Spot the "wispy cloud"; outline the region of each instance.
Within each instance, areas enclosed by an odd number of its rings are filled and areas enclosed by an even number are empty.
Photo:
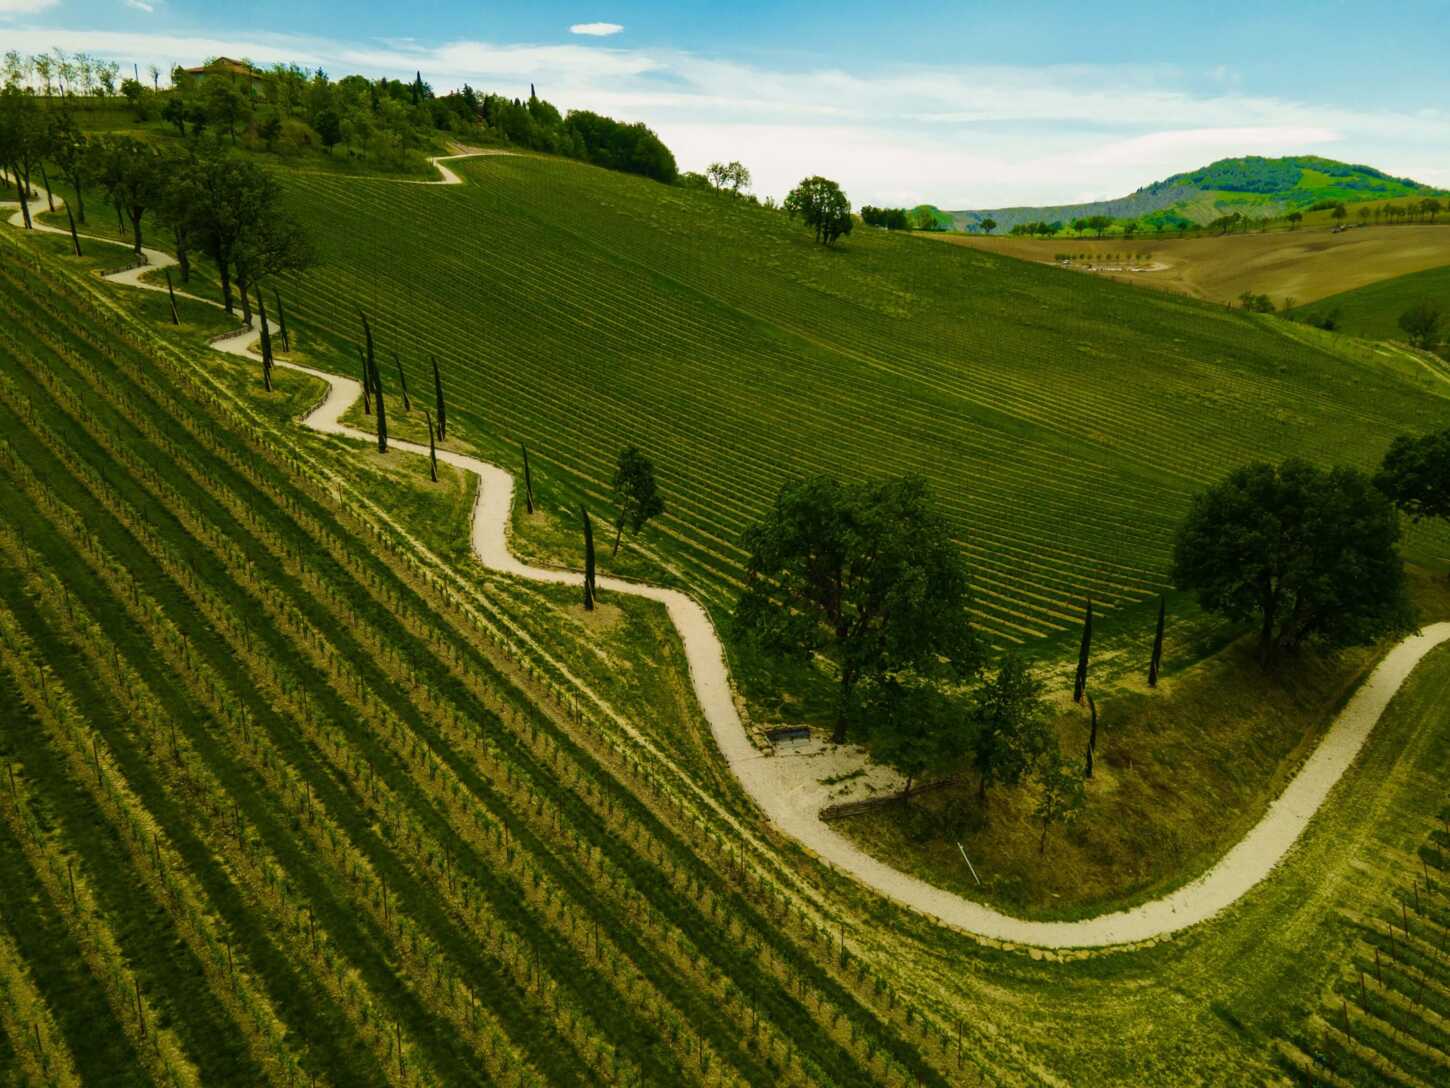
[[[624,28],[621,24],[606,22],[591,22],[587,23],[572,24],[569,28],[571,34],[588,36],[603,37],[611,36],[620,33]]]
[[[32,52],[56,46],[164,68],[214,55],[245,56],[265,65],[276,61],[408,78],[419,68],[436,89],[471,85],[517,95],[531,82],[560,108],[585,108],[645,121],[658,131],[688,170],[718,159],[740,159],[752,168],[757,192],[780,195],[810,172],[838,178],[857,203],[914,203],[926,200],[951,208],[1064,203],[1082,194],[1117,197],[1158,178],[1230,155],[1319,152],[1434,182],[1450,177],[1450,113],[1347,109],[1250,93],[1234,81],[1160,64],[1041,66],[968,65],[950,68],[910,65],[870,72],[754,65],[668,49],[621,48],[603,44],[506,45],[465,40],[429,45],[408,41],[354,43],[272,34],[198,36],[26,28],[6,31],[6,45]]]
[[[148,14],[154,13],[155,8],[153,3],[143,0],[124,0],[125,6]]]

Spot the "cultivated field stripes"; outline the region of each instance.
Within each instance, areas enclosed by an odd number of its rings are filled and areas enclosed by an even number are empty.
[[[419,716],[417,720],[401,722],[401,728],[415,732],[426,727],[423,720],[436,716],[442,723],[437,741],[424,741],[413,755],[406,743],[397,745],[391,754],[398,765],[412,760],[410,776],[416,788],[428,790],[438,802],[450,807],[447,822],[450,836],[466,829],[466,811],[447,799],[453,794],[481,796],[489,803],[488,794],[480,793],[482,777],[488,777],[501,784],[496,795],[502,798],[500,813],[507,811],[510,818],[518,821],[511,830],[511,846],[526,836],[531,845],[530,856],[537,860],[529,863],[535,868],[522,870],[538,876],[534,891],[525,886],[516,888],[514,894],[538,912],[552,918],[556,936],[568,938],[571,929],[581,935],[576,943],[576,954],[583,955],[593,944],[593,934],[586,932],[587,918],[578,915],[577,900],[572,908],[565,899],[579,894],[562,883],[556,887],[549,882],[559,867],[551,858],[552,851],[544,848],[542,843],[557,839],[560,833],[570,837],[585,852],[593,850],[596,856],[595,870],[605,874],[602,878],[606,895],[591,887],[587,896],[615,902],[622,915],[627,911],[637,915],[642,904],[651,903],[650,910],[643,916],[653,920],[645,928],[646,942],[633,951],[626,951],[652,979],[681,978],[683,991],[699,990],[701,996],[687,999],[678,996],[662,1002],[642,995],[637,985],[631,985],[628,1002],[644,1006],[641,1011],[646,1012],[651,1008],[668,1009],[672,999],[677,1009],[681,1000],[689,1019],[682,1019],[679,1011],[675,1014],[685,1058],[697,1064],[692,1079],[716,1083],[724,1076],[728,1080],[732,1066],[758,1073],[751,1062],[769,1059],[789,1071],[785,1082],[816,1083],[841,1083],[850,1079],[845,1070],[859,1068],[862,1062],[873,1058],[878,1077],[894,1080],[893,1070],[904,1077],[907,1068],[918,1068],[920,1075],[926,1075],[931,1067],[923,1066],[910,1048],[902,1050],[900,1042],[888,1038],[873,1043],[877,1032],[861,1030],[876,1017],[864,1011],[851,1012],[855,999],[845,996],[857,989],[864,978],[845,989],[814,965],[820,954],[804,956],[791,939],[784,938],[780,932],[780,923],[755,923],[751,931],[767,930],[773,933],[763,946],[740,946],[741,935],[747,928],[745,923],[733,920],[744,903],[738,900],[740,893],[729,889],[732,883],[749,888],[751,884],[748,874],[742,870],[734,871],[721,889],[724,894],[703,894],[705,886],[722,884],[722,874],[718,868],[700,864],[695,848],[679,843],[667,846],[655,837],[659,830],[640,838],[638,801],[632,801],[615,786],[608,786],[606,791],[589,784],[580,774],[589,774],[576,765],[571,778],[569,762],[560,763],[568,749],[540,732],[539,755],[527,756],[528,744],[521,735],[506,731],[502,733],[506,743],[495,752],[493,746],[497,741],[493,735],[483,747],[483,755],[460,763],[445,763],[456,749],[465,749],[471,738],[477,749],[477,737],[472,738],[458,726],[459,720],[470,720],[468,715],[459,713],[459,705],[445,700],[435,702],[432,692],[424,691],[417,694]],[[168,582],[187,597],[192,607],[202,609],[202,614],[208,616],[210,628],[226,640],[233,655],[248,663],[247,673],[253,677],[252,683],[260,683],[259,696],[279,706],[290,707],[290,717],[306,719],[306,702],[288,704],[287,681],[275,673],[269,676],[269,658],[275,654],[260,655],[254,650],[249,653],[244,632],[246,622],[232,617],[217,601],[234,595],[236,589],[243,590],[242,599],[248,594],[257,592],[256,587],[243,585],[246,568],[235,563],[220,569],[230,570],[231,583],[217,580],[216,559],[225,559],[227,544],[222,535],[210,527],[210,520],[229,508],[236,512],[246,509],[266,509],[267,503],[258,504],[259,495],[249,493],[244,500],[234,489],[241,483],[240,478],[230,481],[218,474],[215,468],[203,471],[195,459],[199,454],[162,441],[166,435],[144,425],[151,412],[157,411],[159,406],[135,399],[135,394],[126,392],[126,386],[134,380],[143,380],[145,375],[128,373],[123,369],[101,378],[99,372],[91,372],[85,359],[72,352],[71,357],[61,361],[57,352],[48,363],[60,365],[49,366],[44,374],[29,366],[23,369],[29,380],[46,388],[55,407],[70,405],[69,425],[88,435],[108,450],[111,463],[126,470],[126,490],[135,492],[135,496],[147,495],[147,504],[156,504],[152,509],[165,511],[164,519],[156,524],[169,524],[171,518],[180,518],[178,526],[186,528],[188,538],[202,545],[211,556],[204,564],[200,554],[187,558],[169,554],[170,545],[148,524],[155,516],[143,517],[127,506],[136,500],[123,500],[114,487],[120,480],[104,481],[76,457],[89,455],[83,446],[78,450],[69,448],[73,440],[64,443],[50,433],[49,427],[38,419],[28,419],[20,429],[40,442],[57,464],[67,464],[72,480],[83,489],[91,504],[123,519],[129,533],[143,543],[153,562],[162,562]],[[282,765],[281,755],[274,759],[255,755],[249,757],[253,772],[274,791],[282,796],[299,798],[295,819],[301,820],[304,832],[314,843],[319,854],[328,853],[327,834],[312,829],[314,819],[323,825],[331,814],[338,811],[335,801],[314,794],[300,785],[289,786],[282,778],[267,778],[269,761],[274,767]],[[381,692],[386,679],[401,687],[408,672],[407,659],[418,656],[416,649],[410,653],[401,645],[395,650],[389,650],[382,630],[374,628],[364,637],[377,640],[358,647],[360,656],[370,661],[389,662],[381,676],[368,675],[364,688]],[[387,794],[380,789],[377,795],[380,805],[386,802],[389,813],[402,809],[402,816],[394,833],[426,855],[431,849],[442,856],[442,840],[426,837],[432,834],[426,824],[417,820],[423,811],[405,800],[399,793]],[[226,531],[236,540],[254,540],[261,549],[249,562],[256,566],[263,553],[270,553],[273,559],[286,565],[297,546],[276,539],[268,546],[269,534],[263,525],[249,525],[233,516]],[[149,466],[153,463],[173,463],[183,470],[181,479],[190,479],[193,486],[211,491],[219,505],[215,513],[203,515],[200,508],[192,505],[196,500],[187,497],[169,482],[164,487]],[[128,434],[118,422],[112,422],[74,398],[72,389],[62,384],[65,375],[73,371],[83,382],[90,394],[104,394],[113,407],[131,420],[130,425],[139,429]],[[305,621],[296,615],[289,616],[280,605],[269,617],[279,629],[288,632],[293,653],[300,651],[306,655],[309,643],[320,647],[319,627],[301,626]],[[157,645],[168,645],[171,669],[179,676],[188,676],[199,668],[197,658],[201,653],[200,640],[188,647],[184,641],[178,646],[174,640],[167,642],[158,632]],[[76,542],[71,548],[81,561],[85,558],[89,533],[94,532],[75,517],[66,518],[58,516],[51,523],[57,533],[69,525]],[[324,607],[334,598],[326,586],[332,585],[335,593],[341,584],[317,580],[297,566],[291,576],[301,580],[299,585],[307,589],[307,595],[323,599],[323,604],[312,607]],[[800,1006],[798,995],[819,994],[806,1020],[817,1024],[818,1040],[808,1048],[796,1042],[807,1037],[801,1035]],[[504,863],[505,854],[488,852],[508,849],[493,844],[486,833],[478,835],[464,834],[463,844],[472,848],[480,859],[492,857],[495,865]],[[219,716],[226,713],[223,703],[207,702],[208,697],[202,693],[219,681],[219,676],[213,672],[208,680],[196,680],[189,683],[193,698]],[[157,747],[166,752],[181,751],[183,760],[200,759],[200,735],[192,734],[190,741],[184,733],[175,744],[162,743]],[[559,781],[573,781],[577,788],[566,795],[574,798],[573,808],[556,806],[547,801],[547,792],[556,792]],[[698,920],[685,925],[670,920],[677,915],[679,899],[684,897],[706,904],[693,908],[692,913],[698,911]],[[722,975],[714,986],[702,985],[699,971],[708,963],[738,965]],[[148,590],[139,589],[120,580],[118,563],[113,574],[112,595],[119,598],[128,592],[141,594],[141,600],[147,600]],[[43,487],[32,479],[26,487],[25,494],[34,503],[44,503],[43,495],[59,480],[48,472],[51,483]],[[363,714],[364,706],[343,685],[335,694],[351,707],[355,714]],[[33,412],[33,405],[28,409],[22,398],[18,399],[12,381],[7,398],[21,417]],[[710,932],[724,921],[728,927],[726,933],[703,946],[698,945],[698,933]],[[367,858],[359,858],[356,870],[340,861],[333,863],[340,883],[348,872],[362,873]],[[132,457],[129,452],[130,447],[143,448],[137,444],[143,439],[156,445],[156,453],[142,458]],[[24,458],[12,456],[7,464],[12,472],[22,474],[23,463],[35,460],[35,450],[31,449]],[[706,1038],[687,1038],[682,1025],[691,1022],[705,1025]],[[339,604],[332,613],[333,625],[347,625],[354,616]],[[455,681],[476,671],[460,659],[452,667]],[[309,929],[317,933],[325,952],[329,934],[324,924],[311,927],[311,912],[308,912]],[[360,792],[370,785],[366,772],[360,769],[352,780],[354,788]],[[318,732],[314,746],[319,752],[330,743],[338,745],[342,742]],[[746,1056],[749,1051],[741,1046],[741,1036],[756,1039],[753,1049],[763,1055],[753,1059]],[[773,909],[789,910],[787,900],[772,891],[765,902],[777,904]],[[343,756],[331,760],[332,773],[342,775],[349,773]],[[759,980],[746,989],[725,980],[733,978],[748,978],[753,976]],[[706,1003],[713,992],[714,1002],[725,1010],[727,1018],[724,1022]],[[518,958],[524,969],[526,979],[531,965],[526,948],[521,948]],[[633,841],[636,848],[623,854],[612,844],[622,840]],[[647,951],[648,946],[658,947],[668,957],[674,959],[675,966],[672,970],[665,961],[657,958],[661,953]],[[33,336],[43,336],[47,330],[27,327],[23,322],[18,326]],[[787,1035],[770,1026],[772,1022],[778,1024],[790,1023],[794,1025]],[[713,1051],[712,1035],[721,1040],[728,1040],[723,1051]],[[243,727],[244,736],[253,736],[262,731],[257,725]],[[562,1013],[557,998],[552,1013],[569,1018],[567,1002]],[[608,953],[609,940],[601,933],[600,956]],[[305,607],[300,597],[293,596],[290,607],[301,610]],[[217,832],[208,839],[221,849],[222,833]],[[628,815],[621,814],[617,806],[623,803],[636,811]],[[606,916],[606,925],[619,930],[618,919]],[[448,867],[445,862],[444,872],[433,877],[448,882]],[[446,898],[447,893],[435,884],[431,893]],[[187,431],[184,422],[180,431],[172,429],[165,433],[175,436]],[[413,617],[405,628],[422,630]],[[768,1019],[764,1013],[776,1003],[781,1004]],[[712,1072],[707,1075],[699,1068],[699,1063],[707,1063]],[[553,757],[547,765],[538,760],[549,752]],[[439,785],[423,786],[425,780],[432,780],[436,775]],[[464,882],[461,876],[455,876],[455,881],[461,889]],[[846,1060],[846,1055],[859,1050],[859,1056]],[[386,725],[370,727],[381,732],[388,730]],[[822,1001],[821,997],[829,993],[836,994],[828,1001]],[[218,594],[215,602],[205,595],[210,592]],[[538,729],[537,722],[529,724],[530,733]],[[415,1043],[409,1041],[407,1053],[412,1054]],[[357,629],[367,631],[368,623],[361,623]],[[310,935],[295,938],[305,942],[312,939]],[[753,963],[754,967],[741,974],[741,969]],[[766,889],[761,884],[755,894],[760,895]],[[390,778],[385,785],[391,788],[396,780]],[[828,1039],[833,1040],[825,1050],[821,1049]],[[218,776],[216,789],[224,789]],[[558,990],[550,990],[548,996],[554,998]],[[513,725],[514,730],[522,728],[522,722]],[[713,1053],[721,1053],[725,1057],[709,1057]],[[108,538],[114,531],[106,528],[105,533]],[[197,565],[195,572],[189,568],[194,561]],[[549,864],[556,866],[553,871],[543,866]],[[819,930],[809,931],[819,939]],[[248,841],[252,836],[244,833],[243,840]],[[222,719],[233,720],[234,728],[241,719]],[[257,573],[264,571],[265,567],[257,566]],[[524,861],[517,861],[516,867],[524,866]],[[593,1033],[593,1028],[586,1028],[584,1033]],[[102,669],[102,675],[115,676]],[[146,566],[133,564],[143,571]],[[550,985],[545,974],[544,986]],[[596,825],[602,825],[603,831],[597,830]],[[577,753],[569,759],[581,758]],[[308,775],[308,784],[315,781]],[[517,741],[507,739],[518,735]],[[537,942],[529,946],[538,949]],[[630,962],[622,957],[620,963]],[[891,1054],[901,1055],[894,1060]],[[762,1044],[765,1051],[757,1051]],[[587,860],[583,870],[588,871]],[[265,522],[265,516],[258,521]]]
[[[1308,1084],[1430,1086],[1444,1083],[1450,1075],[1450,899],[1446,847],[1450,845],[1450,808],[1431,827],[1415,854],[1389,854],[1377,860],[1391,891],[1372,914],[1340,909],[1340,923],[1354,937],[1329,994],[1296,1039],[1277,1041],[1281,1059],[1292,1075]]]
[[[1159,589],[1171,532],[1191,488],[1215,476],[1245,448],[1292,449],[1338,457],[1352,428],[1387,434],[1401,426],[1408,390],[1387,398],[1342,395],[1349,379],[1306,380],[1329,361],[1234,314],[1152,297],[1141,331],[1128,318],[1137,294],[975,256],[943,255],[903,239],[853,238],[849,263],[799,246],[760,211],[715,208],[741,238],[722,246],[688,228],[694,196],[519,156],[468,166],[466,186],[414,190],[320,177],[295,181],[298,205],[354,223],[349,245],[289,289],[298,321],[351,361],[354,299],[363,301],[382,340],[399,350],[417,385],[429,352],[442,360],[462,433],[507,448],[524,439],[542,464],[606,509],[613,450],[630,439],[650,446],[671,501],[657,532],[699,590],[723,608],[740,575],[739,537],[787,474],[808,471],[859,472],[885,457],[894,471],[921,470],[936,482],[945,512],[966,531],[978,557],[1003,548],[996,570],[984,560],[982,626],[991,634],[1034,632],[1060,630],[1119,568],[1144,568],[1123,582],[1127,602]],[[1062,358],[1030,355],[1034,326],[1069,326]],[[920,307],[955,283],[972,306]],[[409,238],[396,239],[385,225],[403,205],[411,213]],[[1050,579],[1036,565],[1044,547],[1057,552],[1063,571]],[[560,223],[555,208],[589,207],[583,218]],[[1063,291],[1092,298],[1062,305]]]
[[[21,1074],[28,1083],[53,1085],[57,1088],[77,1088],[81,1084],[68,1046],[2,918],[0,918],[0,1036],[8,1038]],[[11,803],[19,804],[18,785],[11,795]]]

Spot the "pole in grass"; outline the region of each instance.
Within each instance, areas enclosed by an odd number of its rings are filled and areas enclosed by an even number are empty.
[[[528,455],[526,446],[521,443],[526,491],[526,500],[527,512],[531,515],[534,511],[534,507],[531,480],[531,476]]]
[[[284,308],[280,294],[274,287],[274,299],[276,303],[279,323],[279,329],[282,340],[284,353],[290,353],[290,338]]]
[[[583,588],[583,604],[586,611],[592,611],[594,607],[594,575],[595,557],[591,523],[587,509],[581,504],[580,509],[583,525],[585,545],[585,568]]]
[[[1160,607],[1158,615],[1154,644],[1150,662],[1148,677],[1148,684],[1150,688],[1156,687],[1160,671],[1164,636],[1166,612],[1166,595],[1160,595]]]
[[[429,438],[430,470],[432,482],[438,482],[436,449],[434,427],[431,414],[425,409],[425,419],[427,423]]]
[[[68,204],[66,208],[69,224],[70,232],[73,244],[74,254],[78,257],[82,256],[81,246],[80,245],[74,217]]]
[[[169,268],[164,270],[166,279],[172,320],[174,325],[179,325],[179,317]]]
[[[403,399],[404,412],[406,413],[411,411],[410,397],[407,389],[405,372],[402,366],[399,354],[395,350],[394,354],[395,362],[400,382],[400,387]]]

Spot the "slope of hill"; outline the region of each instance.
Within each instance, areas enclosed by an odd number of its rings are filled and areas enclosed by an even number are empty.
[[[1232,302],[1244,291],[1269,295],[1277,307],[1291,299],[1303,303],[1450,264],[1450,223],[1355,228],[1333,234],[1326,224],[1317,229],[1182,238],[1141,236],[1128,243],[1121,239],[997,237],[956,232],[926,234],[929,238],[1040,263],[1056,263],[1060,256],[1068,255],[1078,270],[1096,269],[1125,282],[1178,292],[1211,301]]]
[[[1073,626],[1088,595],[1109,611],[1162,588],[1171,533],[1193,490],[1249,456],[1374,460],[1395,433],[1432,426],[1446,401],[1402,376],[1288,340],[1260,320],[1167,295],[1151,295],[1085,276],[882,232],[862,232],[838,249],[823,248],[782,215],[562,161],[516,156],[461,162],[468,185],[445,189],[314,176],[288,178],[296,211],[317,225],[322,263],[289,287],[289,312],[309,329],[320,364],[352,373],[360,328],[352,300],[365,304],[381,342],[397,346],[412,387],[429,387],[428,355],[438,356],[461,429],[516,464],[519,442],[581,497],[606,510],[615,453],[632,442],[654,457],[670,507],[657,532],[672,566],[721,612],[731,605],[744,560],[739,536],[789,476],[822,471],[853,477],[914,471],[931,480],[972,564],[981,625],[1000,643],[1018,642]]]
[[[1203,224],[1236,211],[1250,218],[1275,217],[1294,210],[1303,211],[1322,201],[1356,202],[1440,192],[1408,178],[1395,178],[1369,166],[1344,163],[1316,156],[1296,156],[1277,158],[1249,156],[1217,161],[1195,171],[1181,173],[1146,186],[1129,195],[1111,200],[1054,206],[1022,207],[947,212],[959,230],[974,230],[979,222],[990,215],[1004,232],[1019,223],[1035,221],[1063,221],[1102,215],[1118,219],[1137,219],[1152,224],[1162,221],[1171,225],[1182,221]]]
[[[1365,864],[1402,864],[1444,797],[1446,651],[1424,662],[1424,687],[1374,732],[1357,767],[1268,883],[1187,938],[1101,955],[1038,956],[983,944],[897,908],[769,832],[732,784],[698,773],[682,755],[702,728],[694,705],[664,696],[683,671],[677,642],[628,600],[588,622],[572,598],[448,560],[464,538],[472,495],[447,469],[434,488],[424,462],[302,433],[294,420],[319,394],[314,382],[284,370],[264,395],[255,364],[205,351],[191,322],[173,332],[159,302],[97,281],[61,240],[4,230],[0,279],[0,683],[12,727],[0,730],[0,1066],[19,1083],[427,1084],[791,1086],[1240,1084],[1274,1079],[1276,1038],[1311,1047],[1320,1024],[1299,1035],[1294,1011],[1315,1008],[1355,947],[1338,917],[1386,908]],[[379,240],[332,238],[333,277],[351,240],[421,255],[439,266],[423,287],[461,283],[460,321],[505,280],[480,287],[480,253],[518,258],[491,217],[478,245],[430,243],[467,205],[452,191],[372,184],[336,191],[339,216],[389,198],[419,214]],[[350,360],[316,337],[381,285],[369,264],[365,289],[299,315],[298,353],[345,371]],[[1417,939],[1444,929],[1442,852],[1421,854],[1441,899],[1407,917]],[[494,354],[484,360],[561,397],[543,356]],[[531,221],[590,211],[557,185],[520,208]],[[553,284],[546,262],[529,264],[523,327]],[[448,354],[451,395],[466,398],[466,340]],[[467,437],[485,420],[476,391],[456,426]],[[1386,395],[1394,375],[1358,374],[1368,397]],[[1042,288],[1007,273],[1019,310]],[[1422,1016],[1413,1040],[1439,1045],[1439,1021]],[[662,742],[649,746],[619,728],[624,717]],[[657,274],[640,296],[654,302],[673,281]],[[586,675],[619,717],[595,713]],[[841,288],[840,273],[815,263],[817,281]],[[595,408],[586,391],[571,401],[579,418]],[[420,344],[452,334],[425,321]],[[1421,964],[1419,945],[1388,963]],[[1159,317],[1206,312],[1180,304]],[[1291,343],[1284,366],[1306,366]]]
[[[1301,306],[1294,311],[1295,316],[1316,317],[1333,314],[1340,330],[1351,335],[1378,340],[1405,340],[1406,336],[1398,324],[1399,317],[1414,304],[1427,300],[1439,306],[1443,313],[1450,313],[1450,262],[1443,266],[1401,276],[1323,297],[1312,305]]]

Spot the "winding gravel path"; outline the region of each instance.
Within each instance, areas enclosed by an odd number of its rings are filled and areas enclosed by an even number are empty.
[[[784,788],[776,759],[764,757],[750,742],[737,711],[721,643],[704,608],[683,592],[607,577],[597,579],[602,589],[649,598],[664,604],[681,637],[698,699],[722,755],[748,795],[780,830],[881,894],[941,922],[979,936],[1013,944],[1048,948],[1107,947],[1158,939],[1216,916],[1268,876],[1294,845],[1337,782],[1354,761],[1379,718],[1414,666],[1432,649],[1450,638],[1450,623],[1438,623],[1396,645],[1355,694],[1308,760],[1257,825],[1204,875],[1163,897],[1127,910],[1067,923],[1020,920],[926,883],[864,853],[818,818],[819,795]],[[480,477],[472,522],[472,548],[480,563],[493,570],[538,582],[580,585],[582,574],[527,566],[508,547],[514,480],[507,471],[488,462],[439,448],[438,459]],[[276,366],[309,374],[330,386],[326,398],[301,423],[315,431],[373,442],[376,435],[343,425],[339,418],[360,397],[361,387],[355,380],[278,360]],[[142,273],[176,264],[170,254],[143,248],[148,265],[108,275],[110,281],[148,290],[165,290],[141,280]],[[210,344],[215,350],[257,361],[250,351],[261,330],[246,329]],[[415,184],[462,184],[462,179],[442,163],[487,151],[435,158],[442,180]],[[390,438],[390,447],[427,456],[427,446]],[[83,235],[91,241],[128,246],[124,241]],[[62,234],[69,233],[37,222],[34,229]],[[42,200],[31,199],[32,214],[45,210]],[[23,226],[19,210],[8,221]],[[218,304],[178,292],[184,298]]]

